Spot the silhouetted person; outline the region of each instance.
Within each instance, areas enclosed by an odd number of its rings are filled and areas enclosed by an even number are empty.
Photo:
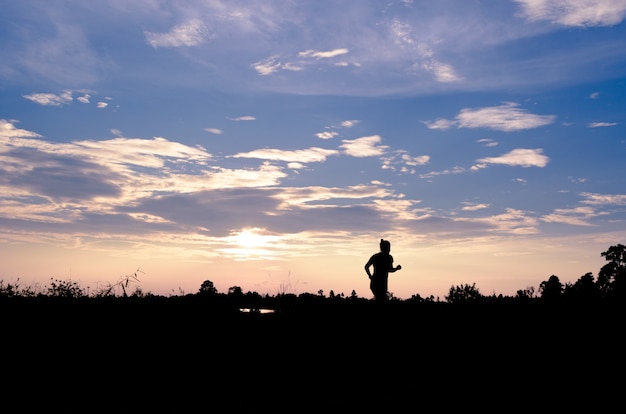
[[[387,294],[388,290],[388,276],[390,272],[394,272],[401,269],[400,265],[393,267],[393,258],[390,254],[391,247],[389,241],[382,239],[380,241],[380,252],[373,254],[365,265],[365,270],[370,280],[370,288],[376,300],[382,301],[386,301],[388,298]],[[372,275],[370,269],[373,265],[374,270]]]

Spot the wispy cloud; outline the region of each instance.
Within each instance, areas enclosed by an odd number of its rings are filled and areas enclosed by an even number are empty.
[[[522,15],[532,21],[541,20],[546,20],[566,26],[613,26],[621,23],[626,15],[626,1],[622,0],[561,0],[557,1],[549,0],[514,0],[522,6]]]
[[[338,135],[338,133],[333,131],[323,131],[325,132],[316,133],[315,136],[321,139],[327,140],[325,139],[330,139]]]
[[[419,42],[415,40],[411,24],[396,18],[390,22],[390,31],[394,38],[394,42],[402,48],[407,48],[411,50],[415,57],[412,67],[417,70],[422,70],[433,75],[435,80],[439,82],[445,83],[461,81],[462,77],[458,75],[456,71],[451,64],[441,62],[436,56],[434,51],[428,43],[424,42]]]
[[[347,128],[351,128],[353,127],[361,121],[358,120],[343,120],[340,125],[343,127]]]
[[[604,194],[584,192],[580,194],[586,199],[581,202],[585,204],[598,205],[618,205],[622,206],[626,205],[626,194]]]
[[[144,32],[147,41],[152,47],[156,48],[160,47],[169,48],[186,46],[188,47],[195,46],[200,44],[209,37],[209,33],[206,27],[202,21],[198,19],[193,19],[181,24],[173,27],[169,32],[163,33],[157,33],[148,31]]]
[[[588,226],[593,225],[588,220],[596,216],[596,212],[590,207],[583,206],[570,209],[557,209],[552,213],[541,217],[541,220],[548,223],[562,223],[579,226]]]
[[[488,157],[475,160],[479,163],[470,168],[474,170],[485,168],[488,164],[495,164],[511,166],[530,167],[544,167],[549,163],[549,158],[541,153],[544,151],[541,149],[515,149],[507,153],[497,157]]]
[[[614,126],[618,125],[618,123],[612,122],[593,122],[588,124],[588,127],[591,128],[607,127]]]
[[[250,66],[259,74],[265,76],[270,75],[280,70],[296,72],[301,71],[312,65],[311,61],[318,62],[321,60],[327,60],[350,53],[346,47],[327,51],[309,50],[298,53],[296,57],[285,57],[275,54],[254,63]],[[333,61],[335,66],[342,67],[350,66],[350,63],[344,61],[338,62]]]
[[[61,106],[69,103],[73,101],[72,92],[70,91],[65,91],[61,94],[45,93],[35,93],[22,96],[31,101],[44,106]]]
[[[325,161],[327,157],[338,154],[338,150],[332,150],[313,147],[308,149],[291,151],[287,150],[271,149],[261,149],[243,153],[239,153],[232,156],[232,158],[253,158],[270,160],[292,162],[308,163],[311,162],[321,162]]]
[[[531,114],[522,109],[518,108],[518,104],[509,102],[499,106],[480,108],[474,109],[466,108],[461,110],[454,120],[440,119],[433,121],[425,121],[424,124],[431,129],[440,129],[444,130],[455,126],[458,128],[485,128],[502,131],[514,131],[531,129],[546,125],[554,122],[556,116],[552,115],[541,115]]]
[[[340,147],[346,154],[355,157],[369,157],[382,155],[388,147],[381,145],[377,145],[381,142],[381,138],[378,134],[377,135],[369,136],[358,138],[354,140],[342,140]]]
[[[474,203],[464,202],[463,205],[462,210],[467,211],[476,211],[488,208],[490,204],[480,203]]]
[[[317,59],[326,59],[331,58],[349,53],[349,50],[346,48],[341,48],[328,51],[324,51],[308,50],[298,53],[298,56],[303,57],[311,57]]]
[[[511,208],[507,208],[505,213],[495,215],[487,217],[475,218],[460,218],[456,221],[463,222],[487,223],[491,226],[495,232],[512,234],[517,235],[524,235],[535,234],[539,232],[538,226],[539,222],[536,218],[531,216],[526,212],[522,210]]]
[[[19,129],[15,127],[16,120],[12,120],[0,119],[0,138],[10,139],[13,138],[38,138],[42,136],[34,132],[22,129]]]
[[[231,117],[226,119],[228,119],[232,121],[252,121],[256,120],[256,117],[247,115],[249,116]]]
[[[215,135],[220,135],[224,132],[220,129],[216,128],[204,128],[204,131],[208,132]]]

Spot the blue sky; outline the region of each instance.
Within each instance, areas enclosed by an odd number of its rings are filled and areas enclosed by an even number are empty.
[[[404,268],[390,277],[390,291],[397,297],[443,297],[453,285],[475,283],[482,294],[513,294],[557,275],[565,284],[589,272],[596,274],[604,262],[600,254],[612,245],[626,242],[626,136],[626,0],[404,1],[98,1],[23,1],[0,1],[0,189],[0,280],[42,286],[54,279],[73,280],[93,290],[139,269],[142,290],[158,294],[194,293],[208,279],[223,293],[233,286],[265,294],[329,291],[371,297],[363,266],[382,238],[391,240],[394,260]]]

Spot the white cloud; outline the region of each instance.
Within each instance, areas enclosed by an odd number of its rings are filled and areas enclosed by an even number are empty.
[[[341,126],[343,127],[350,128],[354,126],[361,121],[357,120],[346,120],[341,122]]]
[[[233,121],[251,121],[256,120],[256,117],[252,116],[239,116],[241,117],[230,118],[226,118]]]
[[[425,179],[430,179],[437,176],[444,175],[458,174],[463,173],[466,171],[464,168],[457,166],[453,167],[455,168],[438,171],[433,171],[419,175],[420,178]]]
[[[527,217],[524,211],[511,208],[507,208],[505,213],[483,218],[469,219],[458,219],[458,221],[479,222],[487,223],[494,227],[499,232],[515,234],[534,234],[538,233],[537,224],[538,226],[538,220],[532,217]]]
[[[598,205],[626,205],[626,195],[622,194],[603,194],[591,193],[585,192],[580,195],[586,198],[581,202],[585,204]]]
[[[549,158],[541,153],[544,151],[541,149],[515,149],[505,154],[498,157],[489,157],[476,160],[479,164],[472,167],[473,170],[484,168],[488,164],[497,164],[510,166],[533,167],[544,167],[548,164]]]
[[[32,101],[38,104],[45,106],[61,106],[65,104],[69,103],[73,100],[71,91],[65,91],[59,95],[51,93],[36,93],[22,96],[25,98]]]
[[[0,119],[0,138],[36,138],[41,137],[41,135],[27,130],[15,128],[14,124],[18,121],[10,120]]]
[[[321,162],[325,161],[327,157],[339,153],[335,150],[331,150],[313,147],[308,149],[302,150],[291,151],[275,149],[261,149],[243,153],[239,153],[232,156],[232,158],[254,158],[270,160],[307,163],[308,162]]]
[[[299,52],[297,56],[304,57],[312,57],[318,59],[327,58],[331,58],[349,53],[349,50],[345,48],[341,48],[332,50],[328,51],[307,50],[303,52]]]
[[[552,123],[555,119],[555,115],[541,115],[529,114],[525,110],[517,108],[518,104],[509,102],[499,106],[480,108],[475,109],[465,108],[461,110],[454,120],[439,119],[435,121],[425,121],[424,124],[431,129],[448,129],[453,126],[460,128],[487,128],[506,132],[536,128],[542,126]]]
[[[433,75],[436,81],[444,83],[455,82],[462,79],[455,71],[452,65],[440,62],[435,56],[434,50],[427,44],[422,42],[418,42],[414,39],[411,24],[395,19],[391,23],[390,30],[394,38],[394,43],[412,50],[416,53],[417,58],[413,65],[414,68],[419,68]]]
[[[481,143],[487,147],[494,147],[498,145],[498,142],[495,141],[491,139],[486,138],[484,139],[480,139],[476,141],[479,143]]]
[[[100,102],[97,103],[97,108],[101,108],[99,109],[106,108],[108,105],[108,103],[100,101]]]
[[[290,58],[285,58],[281,59],[278,55],[273,55],[265,59],[255,62],[250,66],[262,76],[266,76],[274,73],[280,70],[295,71],[301,71],[312,64],[311,61],[305,59],[312,58],[318,60],[323,59],[327,59],[346,54],[349,52],[348,49],[341,48],[328,51],[324,51],[308,50],[303,52],[299,52],[295,62],[290,60]],[[334,63],[334,66],[345,67],[351,65],[347,62]]]
[[[430,156],[426,155],[413,157],[408,154],[404,154],[400,157],[406,164],[411,166],[426,165],[430,160]]]
[[[79,102],[86,104],[88,104],[90,101],[90,95],[88,94],[86,94],[80,97],[76,98]]]
[[[321,139],[330,139],[338,135],[338,133],[333,131],[326,131],[324,132],[316,133],[315,136]]]
[[[457,125],[456,121],[452,120],[442,119],[441,118],[433,121],[423,121],[424,124],[430,129],[437,129],[446,130]]]
[[[588,126],[590,128],[607,127],[614,126],[618,125],[618,123],[612,122],[591,122],[593,123],[589,123]]]
[[[161,47],[167,47],[196,46],[204,41],[209,35],[207,29],[201,20],[197,19],[193,19],[183,24],[175,26],[167,33],[157,33],[145,31],[145,34],[147,41],[153,48]]]
[[[589,226],[591,225],[587,220],[598,215],[594,211],[591,207],[579,207],[571,209],[556,209],[552,214],[544,215],[541,219],[542,221],[550,223],[562,223],[581,226]]]
[[[219,129],[215,128],[204,128],[204,131],[211,133],[211,134],[220,135],[224,132],[223,131]]]
[[[468,211],[476,211],[488,208],[490,204],[480,203],[474,203],[464,202],[462,204],[464,205],[461,210]]]
[[[522,15],[532,21],[542,20],[546,20],[566,26],[613,26],[621,23],[626,15],[626,0],[515,0],[522,8]]]
[[[279,70],[281,66],[281,62],[279,61],[277,56],[272,56],[261,61],[256,62],[251,65],[259,74],[264,76],[269,75]]]
[[[342,145],[339,146],[341,147],[347,155],[358,157],[369,157],[382,155],[388,147],[376,145],[381,142],[381,138],[378,134],[373,136],[369,136],[358,138],[354,140],[342,140]]]

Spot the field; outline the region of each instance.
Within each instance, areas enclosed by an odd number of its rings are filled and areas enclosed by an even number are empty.
[[[387,412],[476,409],[494,411],[523,411],[542,407],[549,411],[590,405],[599,413],[623,392],[623,317],[617,305],[569,306],[547,306],[531,303],[449,305],[444,303],[389,303],[385,306],[369,301],[332,306],[292,308],[273,313],[242,313],[230,306],[214,306],[200,300],[176,298],[156,300],[121,298],[113,300],[53,300],[29,299],[0,302],[4,318],[5,403],[11,403],[9,412],[46,411],[55,408],[64,412],[346,412],[372,410]]]

